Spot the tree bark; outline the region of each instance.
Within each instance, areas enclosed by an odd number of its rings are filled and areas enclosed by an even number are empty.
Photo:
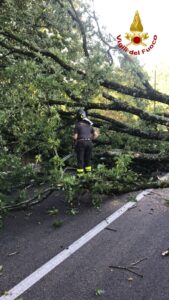
[[[169,141],[169,133],[167,132],[163,132],[147,131],[143,131],[139,129],[131,127],[123,123],[111,118],[106,117],[96,113],[89,113],[89,116],[93,117],[97,119],[105,121],[105,123],[109,124],[109,128],[111,131],[111,129],[117,132],[126,133],[130,135],[139,137],[147,139],[154,140]]]
[[[147,100],[155,101],[167,104],[169,104],[169,96],[161,93],[157,91],[152,88],[147,89],[143,90],[134,88],[129,88],[131,87],[124,86],[116,82],[105,80],[100,83],[101,85],[102,86],[108,89],[116,91],[123,94],[138,98],[149,99]]]

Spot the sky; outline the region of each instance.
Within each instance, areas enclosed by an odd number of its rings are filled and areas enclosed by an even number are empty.
[[[158,0],[154,1],[150,0],[94,0],[94,4],[95,10],[99,19],[99,23],[107,28],[107,31],[111,33],[115,37],[121,34],[124,39],[122,39],[124,45],[129,42],[124,38],[125,32],[130,33],[130,26],[133,21],[136,10],[138,9],[141,20],[143,27],[143,32],[149,34],[149,39],[146,40],[147,47],[151,45],[154,35],[157,35],[157,41],[154,47],[151,51],[141,55],[137,55],[140,61],[141,65],[145,66],[146,69],[150,68],[151,69],[155,68],[161,63],[169,65],[169,40],[168,36],[169,20],[168,0]],[[129,50],[138,50],[140,46],[131,45]]]

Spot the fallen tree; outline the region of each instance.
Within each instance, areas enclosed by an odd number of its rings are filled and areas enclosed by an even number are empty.
[[[0,45],[2,50],[1,61],[2,70],[1,77],[0,128],[0,140],[1,144],[0,165],[1,172],[0,183],[0,188],[3,195],[10,192],[13,186],[18,182],[18,186],[27,186],[32,179],[37,183],[44,182],[58,184],[65,163],[62,157],[72,151],[72,144],[71,139],[76,110],[81,107],[85,108],[93,121],[95,126],[99,128],[101,133],[95,148],[95,158],[99,158],[103,153],[106,159],[111,159],[111,152],[105,152],[104,146],[108,145],[111,150],[118,147],[124,149],[125,155],[139,153],[138,157],[134,156],[132,161],[145,171],[147,164],[160,169],[166,169],[168,160],[169,123],[167,111],[169,101],[169,96],[159,92],[151,86],[145,73],[136,60],[118,48],[114,37],[106,33],[101,29],[96,15],[92,7],[92,2],[76,1],[71,0],[65,1],[12,1],[2,0],[2,16],[0,24]],[[31,162],[45,164],[45,171],[41,176],[34,173],[31,166]],[[163,106],[156,114],[149,108],[152,101]],[[119,67],[114,63],[114,59],[119,60]],[[10,172],[9,178],[5,177],[6,172]],[[129,179],[128,189],[133,184]],[[95,167],[100,162],[95,159]],[[136,176],[132,179],[137,181]],[[157,152],[155,157],[153,151]],[[72,160],[72,164],[76,163]]]

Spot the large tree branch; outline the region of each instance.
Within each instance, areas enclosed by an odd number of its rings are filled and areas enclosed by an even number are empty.
[[[169,118],[169,113],[163,112],[161,113],[157,113],[157,115],[162,116],[166,118]]]
[[[75,8],[73,4],[72,0],[68,0],[68,2],[69,2],[74,13],[76,18],[76,23],[77,21],[82,37],[83,43],[83,47],[84,53],[86,57],[89,57],[89,53],[87,47],[87,40],[85,31],[82,21],[81,21],[77,12],[75,9]]]
[[[99,154],[98,152],[98,156],[112,157],[113,158],[118,156],[122,154],[128,154],[132,155],[135,160],[144,161],[148,161],[156,163],[157,161],[161,163],[164,163],[169,162],[169,155],[162,155],[159,153],[152,154],[148,153],[146,153],[135,151],[129,151],[121,149],[111,149],[113,150],[108,150],[101,153]],[[104,145],[104,141],[102,144]],[[111,143],[108,144],[111,145]]]
[[[142,98],[167,104],[169,104],[169,96],[161,93],[151,88],[149,89],[143,90],[139,90],[135,88],[131,88],[120,84],[116,82],[110,81],[105,79],[99,84],[102,86],[108,89],[110,89],[126,95],[130,95],[130,96],[138,98]],[[59,58],[57,55],[47,50],[42,50],[32,45],[26,41],[24,41],[12,33],[8,32],[0,32],[0,34],[1,34],[8,37],[8,38],[13,39],[33,51],[46,57],[50,57],[51,58],[68,72],[73,71],[74,71],[81,75],[85,76],[86,74],[81,70],[77,70],[72,67]],[[35,54],[22,49],[23,50],[16,49],[15,52],[19,53],[24,54],[30,57],[35,57]],[[10,46],[4,45],[5,48],[10,50],[15,49]],[[1,46],[2,44],[4,42],[1,42]]]
[[[107,111],[122,111],[130,113],[138,116],[142,119],[149,122],[156,123],[167,126],[169,126],[169,120],[159,116],[158,115],[150,114],[140,109],[133,106],[128,105],[127,103],[121,102],[117,99],[107,94],[103,93],[103,95],[106,99],[111,100],[114,102],[112,104],[96,103],[89,103],[88,101],[87,105],[84,105],[85,109],[88,110],[93,109],[97,109]],[[76,101],[74,102],[68,102],[66,99],[61,101],[57,100],[50,100],[47,102],[49,106],[56,105],[65,105],[68,107],[73,107],[82,106],[82,99],[77,98],[69,94],[72,100]]]
[[[88,113],[88,115],[101,121],[105,121],[107,124],[111,124],[109,128],[111,131],[111,129],[117,132],[126,133],[130,135],[143,138],[152,140],[156,140],[169,141],[169,133],[167,132],[162,132],[148,131],[150,132],[143,131],[139,129],[131,127],[123,123],[111,118],[102,115],[97,113]],[[101,104],[95,103],[87,103],[89,104],[85,107],[87,110],[92,109],[102,109],[104,110],[108,108],[113,107],[113,105],[107,105],[100,103]],[[73,108],[77,107],[77,103],[71,103],[64,101],[54,101],[52,100],[47,102],[50,105],[65,105],[69,107],[73,107]],[[96,120],[97,127],[101,127],[103,124],[103,122],[98,124]],[[151,115],[146,114],[146,118],[150,117],[151,118]],[[72,115],[72,112],[68,112],[69,115]],[[156,117],[154,116],[156,115],[152,116],[152,117]]]
[[[163,103],[168,104],[169,104],[169,96],[161,93],[153,89],[148,89],[144,90],[133,88],[128,87],[120,84],[119,83],[107,80],[105,80],[100,83],[101,85],[102,86],[108,89],[110,89],[118,92],[123,94],[138,98],[142,98],[146,99]]]
[[[19,37],[12,33],[8,31],[3,32],[2,30],[0,33],[0,34],[7,37],[8,38],[14,40],[20,44],[26,47],[30,50],[36,53],[41,54],[41,55],[52,59],[62,67],[66,70],[70,72],[71,71],[75,71],[79,74],[81,75],[85,75],[83,71],[74,69],[74,68],[66,63],[55,54],[50,51],[46,50],[43,50],[30,44],[30,43],[24,40],[23,40]],[[6,46],[5,48],[7,48]]]
[[[66,87],[65,92],[68,96],[70,98],[74,101],[80,104],[82,101],[82,99],[73,94],[73,92],[67,88]]]
[[[11,54],[13,55],[15,53],[27,56],[27,57],[36,58],[38,58],[36,57],[38,56],[33,53],[29,51],[18,48],[8,45],[2,41],[0,41],[0,45],[4,48],[11,51],[10,55]]]
[[[131,106],[124,102],[122,102],[115,98],[110,95],[103,93],[103,97],[104,97],[107,99],[112,101],[114,103],[110,105],[107,105],[107,108],[105,107],[105,109],[109,109],[111,110],[111,107],[116,110],[127,112],[138,116],[142,119],[146,121],[162,124],[161,125],[169,126],[169,120],[163,118],[158,116],[159,115],[150,114],[140,109],[133,106]],[[104,107],[102,107],[103,108],[104,110]]]
[[[73,2],[70,0],[67,1],[70,3],[70,4],[73,11],[73,12],[69,9],[67,9],[68,14],[71,16],[72,20],[78,24],[82,37],[83,43],[83,49],[86,57],[89,57],[89,55],[87,47],[87,40],[84,27],[83,24],[80,19],[77,12],[74,7]],[[60,0],[56,0],[59,4],[62,9],[65,9],[65,5]]]
[[[139,129],[128,126],[125,124],[114,119],[107,117],[101,115],[96,113],[89,113],[89,117],[90,116],[100,120],[104,121],[108,124],[112,124],[109,127],[109,129],[111,129],[117,132],[126,133],[130,135],[139,137],[152,140],[156,140],[169,141],[169,133],[161,132],[148,131],[150,132],[143,131]]]
[[[110,64],[113,64],[113,58],[111,52],[111,50],[115,50],[120,52],[121,55],[123,55],[124,59],[128,61],[132,66],[135,73],[141,81],[143,85],[144,86],[149,89],[151,89],[152,88],[148,81],[149,80],[146,80],[144,75],[142,71],[137,68],[134,61],[130,56],[115,45],[115,46],[110,44],[104,37],[100,28],[100,27],[94,8],[92,16],[88,10],[88,12],[89,16],[94,19],[95,22],[97,27],[97,33],[96,33],[98,37],[106,47],[108,47],[107,53],[110,60]],[[81,31],[83,38],[83,45],[84,51],[87,55],[87,45],[86,36],[85,32],[84,27],[73,5],[72,0],[68,0],[74,12],[74,15],[71,10],[67,10],[69,15],[71,16],[73,20],[77,22]],[[65,8],[64,4],[59,0],[56,1],[60,4],[61,8]],[[116,41],[116,40],[112,35],[112,40]],[[93,8],[94,6],[94,0],[93,2]]]
[[[75,16],[69,8],[67,11],[68,13],[71,17],[73,21],[77,22],[77,20]],[[64,2],[60,2],[63,0],[59,1],[61,0],[55,0],[58,2],[62,9],[65,9],[65,7],[63,3]]]

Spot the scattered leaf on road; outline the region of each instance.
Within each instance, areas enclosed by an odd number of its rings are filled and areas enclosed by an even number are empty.
[[[78,214],[79,213],[78,209],[74,208],[72,208],[66,211],[68,212],[65,212],[69,215],[73,215],[73,216]]]
[[[96,297],[97,296],[100,296],[104,294],[106,292],[104,290],[97,288],[95,292]]]
[[[57,215],[59,213],[59,209],[56,209],[54,206],[51,210],[50,208],[47,212],[49,216],[50,214],[52,216],[53,215]]]
[[[28,217],[32,215],[32,212],[28,213],[27,213],[24,215]]]
[[[61,227],[63,225],[63,221],[62,220],[59,220],[55,221],[52,225],[55,229]]]
[[[16,252],[9,253],[8,256],[11,256],[15,255],[19,253],[18,251],[14,251]]]
[[[165,250],[160,254],[163,256],[168,256],[169,254],[169,248]]]
[[[8,291],[4,291],[0,294],[3,296],[8,296],[9,294],[9,292]]]
[[[132,282],[130,281],[133,281],[133,279],[134,278],[130,277],[129,276],[128,281]]]
[[[127,198],[128,201],[133,202],[137,202],[137,200],[135,196],[131,196]]]

